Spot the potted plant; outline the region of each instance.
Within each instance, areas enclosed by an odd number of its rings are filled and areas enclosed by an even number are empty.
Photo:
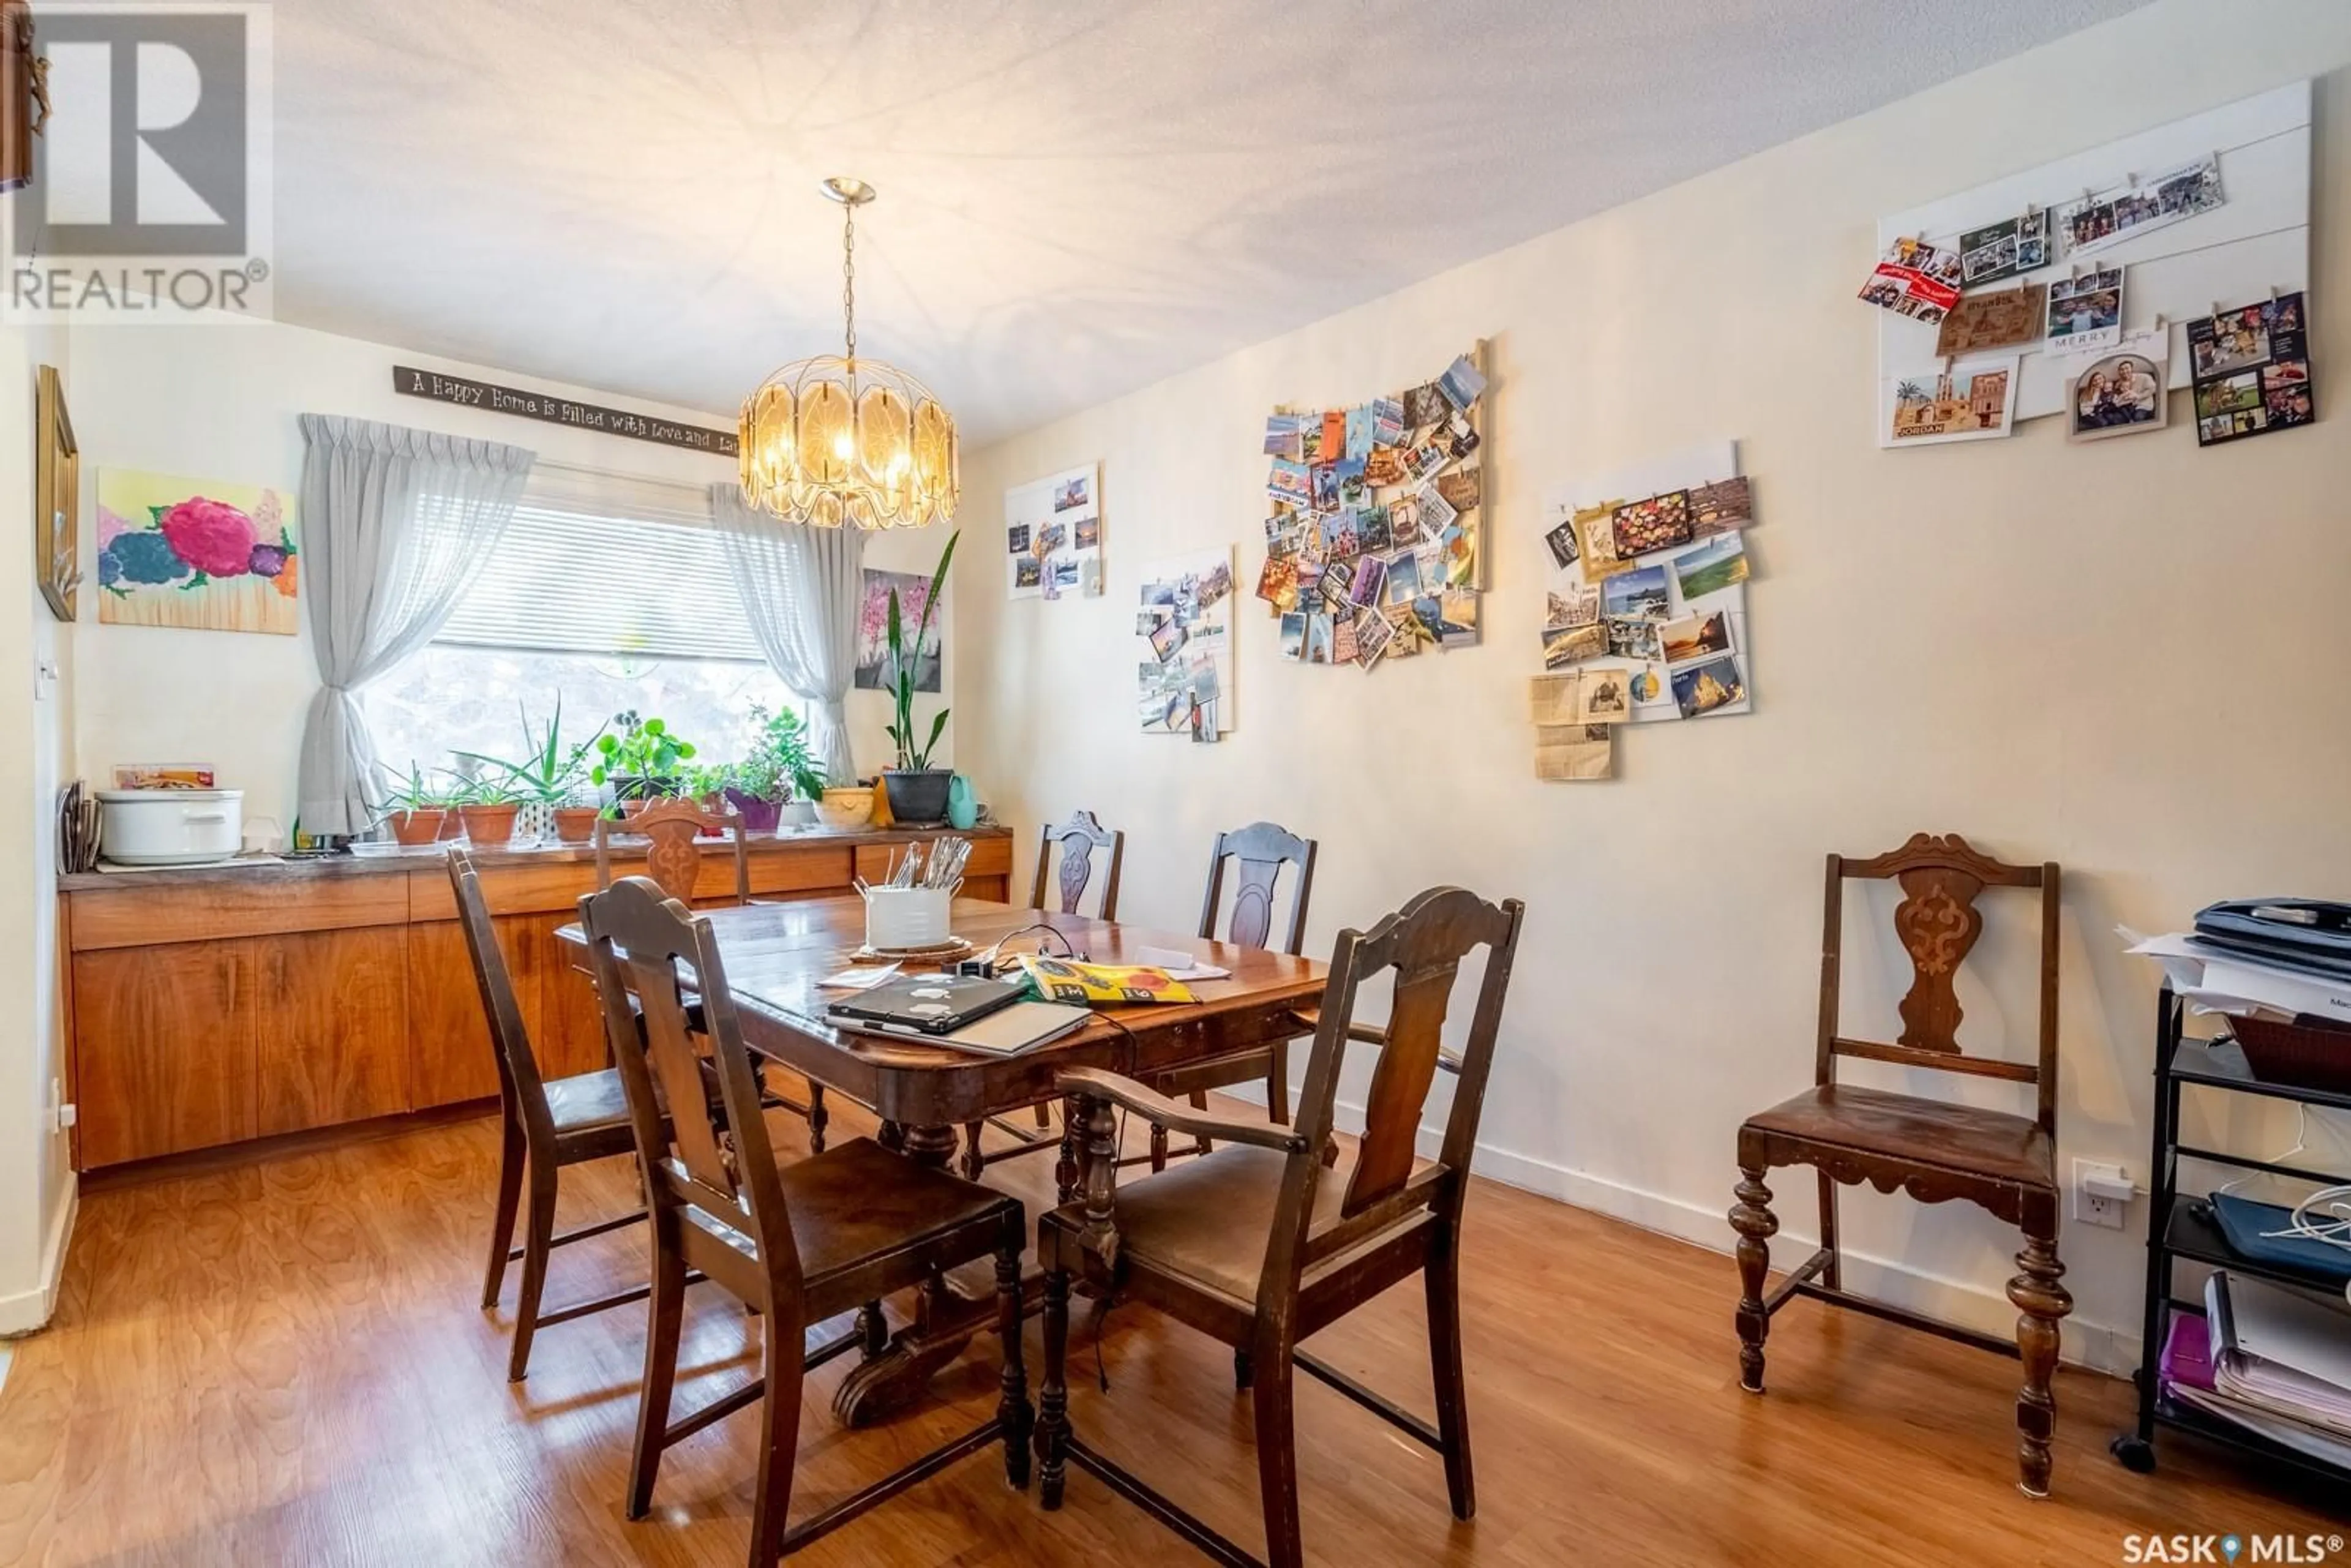
[[[945,822],[952,771],[930,767],[930,760],[945,727],[949,711],[943,706],[935,716],[926,738],[917,747],[914,716],[914,697],[922,645],[935,614],[960,531],[951,535],[934,574],[911,642],[904,638],[901,601],[894,586],[891,591],[887,623],[887,644],[894,702],[894,719],[888,730],[895,748],[896,766],[883,775],[890,813],[899,825],[918,826]]]
[[[594,823],[603,809],[591,801],[583,802],[576,794],[552,809],[551,817],[558,841],[567,844],[588,843],[593,838]]]
[[[590,779],[599,786],[610,785],[615,801],[639,801],[679,793],[678,765],[696,756],[695,746],[672,734],[662,718],[641,719],[632,710],[614,716],[613,722],[622,732],[616,736],[608,727],[595,742],[600,759],[590,768]]]
[[[501,779],[475,777],[464,782],[456,797],[457,813],[462,819],[465,839],[475,847],[504,847],[511,842],[523,797],[514,786]]]
[[[534,727],[526,708],[520,711],[525,759],[515,761],[471,752],[455,753],[464,761],[498,770],[517,794],[522,808],[520,835],[527,839],[542,838],[556,819],[586,782],[589,769],[588,756],[605,733],[601,728],[588,739],[566,748],[560,738],[561,703],[559,695],[549,722],[543,731]],[[590,827],[567,841],[584,841],[592,827],[592,810],[586,819]]]
[[[448,811],[449,791],[428,782],[420,766],[413,762],[405,779],[395,773],[386,773],[389,783],[383,801],[390,810],[384,821],[391,828],[395,842],[407,847],[434,843],[440,835]]]
[[[732,770],[733,778],[724,789],[726,800],[742,815],[747,830],[767,831],[778,827],[787,812],[787,802],[797,802],[796,821],[814,821],[813,802],[824,792],[824,775],[809,752],[806,728],[799,714],[789,708],[771,713],[761,704],[750,709],[755,738],[749,752]]]

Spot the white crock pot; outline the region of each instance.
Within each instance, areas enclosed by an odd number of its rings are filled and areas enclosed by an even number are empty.
[[[100,808],[100,858],[127,865],[175,865],[224,860],[237,855],[242,846],[242,790],[104,789],[95,792]]]

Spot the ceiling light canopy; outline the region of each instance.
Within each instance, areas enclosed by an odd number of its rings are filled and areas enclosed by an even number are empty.
[[[853,288],[853,228],[855,210],[873,199],[876,192],[862,181],[836,175],[820,183],[825,196],[842,204],[845,353],[798,360],[774,371],[744,401],[739,416],[741,487],[746,503],[790,522],[826,527],[918,527],[952,517],[959,495],[957,434],[953,417],[919,380],[892,366],[857,355]]]

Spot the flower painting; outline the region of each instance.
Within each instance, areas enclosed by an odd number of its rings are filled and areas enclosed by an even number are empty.
[[[923,574],[888,571],[864,568],[853,684],[857,689],[890,690],[893,679],[888,651],[888,613],[891,591],[894,588],[899,595],[904,635],[910,640],[922,619],[930,580]],[[941,690],[941,623],[935,616],[915,658],[916,691],[935,694]]]
[[[182,478],[128,470],[102,471],[98,485],[98,580],[100,622],[292,635],[298,631],[299,564],[292,504],[277,489]]]

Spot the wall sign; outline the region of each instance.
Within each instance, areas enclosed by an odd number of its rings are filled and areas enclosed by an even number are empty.
[[[692,426],[639,413],[584,403],[549,394],[498,385],[412,367],[393,366],[395,392],[702,452],[732,459],[738,455],[738,436],[734,431]]]

